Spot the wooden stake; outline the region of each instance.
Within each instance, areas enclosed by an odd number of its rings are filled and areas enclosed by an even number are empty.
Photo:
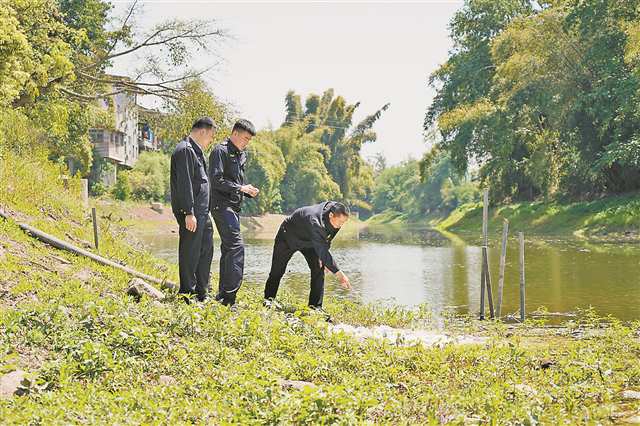
[[[92,207],[92,219],[93,223],[94,239],[94,244],[96,251],[99,251],[98,228],[96,210],[96,207]]]
[[[519,242],[520,248],[519,253],[520,263],[520,318],[523,323],[525,319],[525,266],[524,243],[524,236],[523,232],[519,232]]]
[[[488,220],[489,190],[485,188],[483,196],[483,226],[482,230],[483,234],[483,246],[488,246]]]
[[[491,280],[489,264],[488,257],[488,251],[487,247],[483,247],[483,256],[484,270],[486,275],[485,282],[486,286],[489,309],[490,318],[493,319],[494,317],[494,310],[492,294]]]
[[[486,253],[486,248],[488,244],[488,189],[484,189],[483,194],[483,212],[482,235],[483,242],[482,245],[483,249],[482,251],[481,284],[480,307],[480,318],[481,320],[485,319],[485,304],[484,302],[485,288],[487,284]]]
[[[480,307],[480,320],[484,320],[485,318],[485,310],[484,299],[486,280],[485,268],[484,255],[484,246],[482,250],[481,279],[481,284]]]
[[[501,250],[500,264],[499,271],[499,283],[497,303],[496,315],[499,319],[501,316],[501,312],[503,296],[504,280],[506,257],[507,244],[508,238],[509,222],[505,218],[503,225],[503,230]]]

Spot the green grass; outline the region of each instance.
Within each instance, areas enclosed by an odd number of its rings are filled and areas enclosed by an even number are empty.
[[[325,321],[302,306],[305,302],[285,293],[282,300],[297,307],[293,316],[262,309],[259,284],[246,283],[240,294],[240,309],[236,314],[217,304],[185,305],[170,295],[163,304],[144,298],[138,304],[124,294],[129,278],[125,273],[50,248],[25,235],[13,221],[0,221],[0,374],[20,368],[30,373],[29,395],[0,400],[0,424],[437,424],[441,423],[544,424],[607,423],[640,412],[640,403],[621,399],[623,389],[640,389],[640,359],[639,324],[623,325],[613,320],[598,338],[574,339],[566,335],[531,340],[532,324],[511,329],[502,324],[478,323],[467,318],[450,318],[450,332],[482,333],[491,339],[484,345],[429,348],[418,345],[400,346],[381,341],[358,341],[346,335],[329,333]],[[91,240],[91,228],[87,213],[79,206],[76,185],[65,192],[57,178],[59,170],[43,162],[21,163],[16,172],[7,173],[7,166],[21,159],[0,158],[3,183],[0,205],[20,218],[60,237]],[[385,324],[397,327],[431,326],[428,310],[387,309],[328,298],[326,308],[338,322],[365,325]],[[153,275],[177,278],[176,267],[155,258],[131,241],[127,230],[116,222],[102,221],[102,254]],[[285,389],[277,383],[279,379],[307,380],[317,385],[316,389]],[[592,327],[597,319],[588,317],[570,327]],[[175,379],[171,384],[159,383],[163,374]]]
[[[406,214],[396,211],[388,210],[383,212],[376,214],[370,217],[365,223],[375,225],[382,224],[400,224],[408,222],[408,217]]]
[[[560,235],[573,234],[577,236],[604,236],[610,234],[631,234],[637,236],[640,226],[640,194],[614,196],[594,201],[587,201],[571,203],[547,202],[518,203],[504,206],[490,207],[490,215],[489,228],[491,232],[500,232],[504,218],[509,220],[511,229],[516,229],[535,234],[549,234]],[[442,221],[432,222],[439,228],[454,232],[480,232],[482,224],[482,207],[481,203],[462,205]]]

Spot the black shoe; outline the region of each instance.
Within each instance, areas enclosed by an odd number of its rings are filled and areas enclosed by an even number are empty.
[[[269,299],[264,299],[263,304],[263,306],[269,309],[272,309],[280,311],[284,310],[284,306],[279,302],[272,298],[267,298]]]
[[[191,296],[190,294],[183,293],[179,293],[178,295],[178,299],[183,301],[183,302],[187,304],[191,304],[192,303]]]
[[[326,322],[330,323],[334,323],[329,313],[324,310],[321,306],[312,306],[310,305],[309,307],[311,311],[323,316],[324,316]]]
[[[227,298],[219,294],[215,297],[215,300],[222,304],[224,306],[229,306],[230,308],[233,312],[237,312],[237,308],[235,303],[235,299]]]
[[[202,298],[198,297],[197,301],[197,305],[202,306],[207,305],[212,302],[212,298],[207,296]]]

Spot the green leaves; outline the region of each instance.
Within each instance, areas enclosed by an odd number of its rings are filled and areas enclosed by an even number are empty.
[[[73,67],[71,60],[71,49],[66,40],[71,31],[60,21],[55,2],[49,0],[5,0],[0,3],[0,107],[6,107],[19,102],[18,106],[30,103],[46,88],[53,82],[58,82],[70,78]]]
[[[425,121],[425,129],[437,124],[443,138],[442,145],[460,171],[476,161],[480,166],[480,175],[496,199],[531,199],[566,194],[573,195],[606,191],[617,192],[639,189],[638,181],[634,178],[640,171],[633,158],[636,154],[633,147],[640,128],[637,103],[640,81],[636,68],[636,28],[640,18],[637,1],[550,2],[534,12],[525,2],[512,1],[490,2],[469,0],[452,21],[452,37],[457,46],[448,61],[432,75],[430,82],[438,92]]]

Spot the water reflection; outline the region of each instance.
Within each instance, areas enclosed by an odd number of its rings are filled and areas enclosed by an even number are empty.
[[[327,280],[326,293],[364,302],[394,303],[410,307],[427,302],[437,313],[446,307],[456,306],[460,312],[476,312],[479,308],[481,252],[477,235],[464,240],[457,236],[439,234],[431,229],[399,226],[372,226],[360,231],[357,237],[338,236],[332,251],[338,263],[351,278],[355,290],[345,293],[331,276]],[[565,312],[592,306],[602,315],[610,314],[624,320],[640,319],[640,279],[639,248],[632,244],[591,244],[568,239],[526,239],[527,310],[532,311],[543,305],[551,312]],[[272,241],[252,238],[246,233],[246,280],[261,286],[268,274],[272,251]],[[519,300],[519,281],[517,243],[515,238],[509,241],[502,310],[504,314],[517,312]],[[304,300],[308,294],[308,268],[302,256],[297,253],[290,263],[281,288],[293,292]],[[169,232],[165,234],[146,235],[141,237],[157,255],[173,261],[177,258],[177,235]],[[499,240],[490,241],[489,257],[495,300],[498,283]],[[218,242],[216,241],[213,270],[217,271]]]

